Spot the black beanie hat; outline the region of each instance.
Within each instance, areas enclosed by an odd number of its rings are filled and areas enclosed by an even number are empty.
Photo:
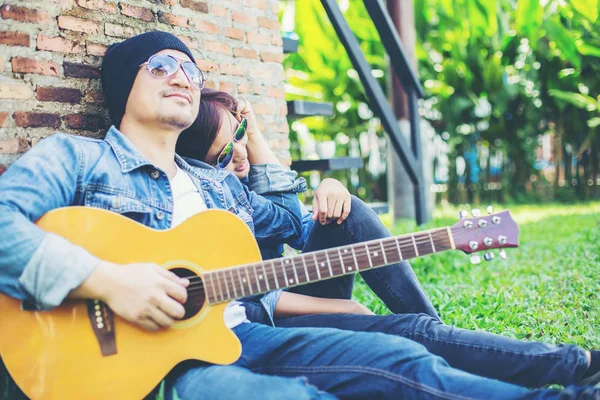
[[[111,45],[104,56],[101,68],[101,78],[104,95],[104,103],[108,110],[113,124],[118,128],[125,112],[127,101],[140,65],[147,61],[151,56],[162,50],[171,49],[183,52],[195,63],[195,59],[189,49],[179,38],[170,33],[158,31],[152,31],[129,38],[122,42]]]

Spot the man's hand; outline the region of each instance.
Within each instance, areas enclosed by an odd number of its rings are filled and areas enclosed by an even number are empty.
[[[348,217],[351,209],[351,196],[348,190],[338,181],[334,179],[328,178],[322,181],[315,192],[312,205],[313,209],[313,220],[319,220],[322,225],[327,224],[328,220],[337,219],[337,223],[340,224]]]
[[[71,297],[82,298],[96,298],[105,302],[116,314],[130,322],[146,330],[153,331],[171,326],[177,319],[181,319],[185,312],[183,305],[187,299],[187,292],[186,288],[189,284],[188,280],[179,277],[156,264],[145,263],[125,265],[125,266],[102,262],[95,269],[80,287],[71,292]]]

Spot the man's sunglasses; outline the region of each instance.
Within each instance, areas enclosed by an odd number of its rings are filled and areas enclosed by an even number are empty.
[[[221,152],[217,158],[216,166],[223,169],[231,162],[233,156],[234,150],[234,146],[233,141],[238,142],[242,140],[245,136],[247,131],[247,125],[248,123],[246,118],[243,118],[235,132],[232,138],[227,144]]]
[[[193,62],[170,55],[164,54],[155,54],[148,59],[148,61],[139,66],[147,65],[149,71],[153,76],[161,78],[170,76],[177,72],[177,71],[180,66],[188,80],[195,88],[200,90],[204,87],[205,81],[204,75],[197,65]]]

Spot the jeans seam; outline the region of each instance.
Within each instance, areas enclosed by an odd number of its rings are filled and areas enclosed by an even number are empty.
[[[564,359],[564,357],[557,355],[545,354],[533,355],[529,355],[525,353],[515,352],[497,348],[498,347],[492,347],[472,344],[470,343],[453,340],[431,338],[425,334],[416,332],[414,333],[408,333],[407,336],[411,338],[415,336],[419,336],[432,341],[436,341],[442,343],[451,343],[451,344],[464,346],[470,348],[480,348],[486,350],[493,350],[497,352],[509,354],[514,355],[519,355],[533,357],[542,357],[558,359]]]
[[[395,374],[379,369],[362,366],[325,366],[317,367],[295,366],[277,366],[257,368],[253,371],[258,373],[263,372],[290,372],[311,374],[318,373],[345,373],[350,372],[370,374],[401,383],[414,389],[425,392],[443,399],[452,400],[474,400],[474,398],[442,392],[434,388]]]

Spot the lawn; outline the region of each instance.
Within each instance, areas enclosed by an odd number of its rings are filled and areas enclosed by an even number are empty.
[[[469,256],[459,251],[450,251],[413,260],[412,266],[444,322],[463,328],[483,330],[516,338],[554,343],[574,343],[586,348],[600,348],[600,202],[572,205],[559,205],[495,206],[495,212],[508,208],[520,228],[520,248],[507,250],[508,260],[498,258],[473,266],[469,261]],[[377,313],[385,314],[387,309],[358,278],[354,296]],[[452,225],[457,221],[458,209],[451,207],[436,210],[434,217],[423,229]],[[414,232],[417,228],[413,222],[399,222],[390,228],[394,234]]]

